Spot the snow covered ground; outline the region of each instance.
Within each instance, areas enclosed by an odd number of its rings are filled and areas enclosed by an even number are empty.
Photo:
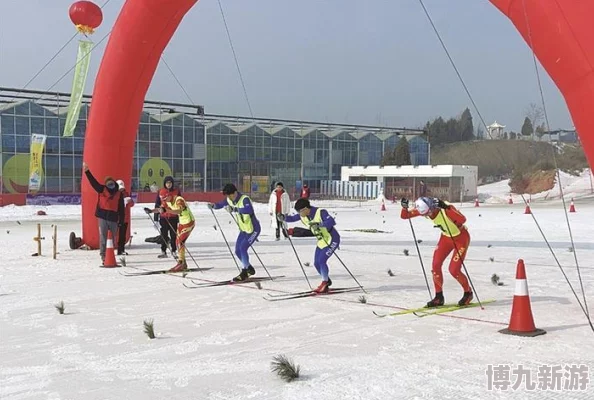
[[[68,233],[80,231],[80,209],[68,206],[45,207],[46,217],[34,216],[39,207],[5,207],[0,209],[1,260],[0,275],[0,398],[5,399],[406,399],[593,399],[594,382],[584,391],[524,390],[487,391],[487,365],[506,364],[531,370],[534,383],[539,365],[585,364],[594,369],[594,335],[530,215],[523,215],[524,205],[483,204],[478,208],[463,204],[472,240],[466,264],[480,300],[496,299],[483,310],[474,308],[423,318],[411,314],[379,319],[371,311],[390,312],[423,305],[429,298],[408,222],[399,219],[400,205],[387,203],[388,211],[380,212],[378,202],[356,203],[320,202],[335,215],[343,240],[338,254],[367,290],[367,304],[359,303],[359,292],[268,303],[263,298],[264,294],[308,289],[288,241],[276,242],[265,205],[256,205],[264,230],[255,248],[272,274],[286,276],[274,282],[264,282],[260,291],[253,285],[191,289],[183,287],[184,278],[164,275],[135,277],[123,277],[120,270],[157,269],[173,266],[172,260],[158,260],[159,247],[143,240],[157,234],[139,205],[133,209],[133,237],[125,269],[100,269],[98,252],[68,249]],[[230,278],[238,273],[209,210],[196,202],[193,206],[198,226],[189,240],[189,249],[200,265],[214,269],[190,274],[193,278],[215,280]],[[561,204],[557,201],[534,202],[532,210],[575,290],[582,296]],[[569,216],[587,299],[594,308],[594,201],[585,198]],[[497,333],[508,325],[515,282],[516,262],[525,259],[535,323],[548,334],[534,338],[523,338]],[[427,220],[415,219],[414,224],[423,261],[430,277],[431,255],[439,234]],[[286,354],[301,366],[302,378],[286,384],[270,371],[270,362],[276,354]],[[353,286],[353,281],[335,257],[330,260],[331,274],[335,286]],[[294,238],[294,243],[302,261],[311,263],[315,244],[311,238]],[[445,272],[445,301],[457,301],[463,293],[455,281]],[[32,240],[38,221],[43,224],[43,257],[30,257],[37,250]],[[235,240],[236,226],[222,210],[217,214],[228,239]],[[59,225],[58,260],[51,260],[50,230],[53,223]],[[143,320],[153,318],[158,338],[150,341],[143,332]],[[320,282],[312,265],[305,267],[312,284]],[[53,306],[64,300],[67,314],[59,315]],[[495,272],[506,285],[494,286],[489,279]],[[266,275],[255,257],[251,258],[259,276]],[[364,233],[355,229],[377,229],[388,233]]]
[[[574,176],[561,171],[560,174],[564,198],[568,203],[571,199],[594,198],[594,179],[591,174],[590,169],[586,169],[578,176]],[[478,191],[479,200],[492,204],[507,204],[510,194],[509,179],[494,183],[479,186]],[[559,184],[556,179],[554,187],[551,190],[542,192],[531,196],[525,196],[526,199],[530,198],[533,201],[550,200],[561,199]],[[512,199],[514,203],[523,203],[521,195],[512,194]]]

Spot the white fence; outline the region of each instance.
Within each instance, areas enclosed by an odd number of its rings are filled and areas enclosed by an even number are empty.
[[[321,181],[321,190],[320,192],[321,196],[340,199],[376,199],[381,194],[383,194],[383,183],[375,181]]]

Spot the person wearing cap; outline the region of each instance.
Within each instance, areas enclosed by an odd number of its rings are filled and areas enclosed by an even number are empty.
[[[283,216],[282,214],[278,216],[279,220],[289,222],[295,222],[300,220],[304,225],[308,227],[317,239],[317,245],[314,256],[314,265],[322,280],[321,284],[313,291],[317,293],[327,293],[332,282],[329,276],[328,260],[339,247],[340,243],[340,236],[338,232],[335,228],[336,223],[333,217],[324,209],[311,206],[309,199],[301,198],[296,201],[294,208],[299,214]]]
[[[123,197],[125,211],[125,217],[123,221],[118,224],[118,245],[117,254],[120,255],[126,254],[125,249],[126,237],[131,220],[131,208],[135,204],[130,195],[126,190],[123,180],[117,180],[116,182],[121,193]]]
[[[174,213],[166,212],[159,214],[160,230],[163,241],[161,244],[161,253],[157,258],[166,258],[167,254],[168,242],[171,246],[170,250],[174,259],[177,255],[177,226],[179,222],[179,215]],[[163,187],[158,192],[154,208],[158,210],[161,208],[166,198],[170,197],[174,199],[179,196],[181,196],[181,192],[178,188],[174,186],[174,179],[170,176],[165,176],[163,183]]]
[[[82,164],[83,170],[90,184],[98,194],[98,197],[95,215],[98,219],[99,224],[100,254],[103,263],[105,259],[106,245],[108,232],[111,232],[113,240],[117,237],[116,235],[119,224],[125,220],[125,208],[122,193],[118,190],[118,186],[115,180],[110,176],[106,176],[104,180],[104,184],[100,184],[92,174],[87,164],[84,161]]]
[[[288,194],[285,190],[282,182],[277,182],[275,190],[271,193],[269,201],[269,212],[270,216],[275,216],[274,220],[276,223],[276,241],[280,240],[280,231],[282,230],[285,238],[287,238],[287,233],[283,227],[284,223],[278,220],[277,216],[281,214],[285,215],[290,213],[291,200]]]
[[[310,189],[308,186],[308,184],[303,184],[303,185],[300,196],[301,198],[308,199],[310,198]]]
[[[261,231],[261,226],[255,214],[251,199],[247,196],[239,192],[234,184],[229,183],[224,186],[222,192],[227,198],[217,203],[208,203],[207,205],[211,210],[225,208],[229,213],[233,214],[240,231],[235,244],[235,253],[242,264],[242,269],[239,275],[232,279],[237,282],[247,280],[256,273],[254,268],[250,263],[248,251],[250,246],[256,241]]]
[[[179,224],[176,223],[176,246],[179,251],[177,259],[177,264],[168,272],[182,272],[188,269],[185,256],[186,254],[186,248],[185,244],[195,226],[195,219],[192,212],[184,199],[181,195],[175,195],[173,190],[163,195],[160,207],[154,209],[144,208],[144,211],[148,214],[158,212],[162,215],[173,215],[177,216],[179,220]]]
[[[473,298],[473,294],[468,279],[461,269],[470,243],[470,235],[465,225],[466,217],[450,203],[437,198],[421,197],[415,201],[415,207],[409,211],[409,200],[402,198],[401,203],[401,219],[407,219],[422,216],[432,221],[435,227],[441,230],[441,235],[433,255],[432,269],[433,279],[436,294],[434,299],[427,303],[427,307],[435,307],[444,305],[442,265],[450,253],[454,251],[449,267],[449,272],[459,283],[462,287],[464,292],[463,296],[457,304],[461,306],[469,305]]]

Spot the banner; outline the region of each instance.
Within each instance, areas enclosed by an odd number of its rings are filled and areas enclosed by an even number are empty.
[[[78,121],[79,116],[82,103],[82,99],[89,67],[90,63],[90,51],[91,53],[93,43],[89,41],[80,41],[72,88],[70,100],[66,122],[65,123],[63,136],[73,136],[73,133]]]
[[[30,193],[35,193],[39,191],[41,186],[41,182],[43,177],[43,171],[42,158],[47,135],[37,134],[31,134],[30,155],[29,178],[28,188]]]
[[[26,205],[42,206],[59,205],[81,205],[81,194],[49,194],[45,193],[36,195],[28,194],[26,196]],[[136,203],[138,198],[138,194],[134,192],[131,196],[132,200]]]

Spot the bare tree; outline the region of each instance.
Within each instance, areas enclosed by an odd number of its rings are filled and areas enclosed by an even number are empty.
[[[530,103],[528,107],[525,110],[525,116],[529,118],[532,123],[533,127],[538,127],[543,120],[544,118],[544,112],[543,108],[535,103]]]

